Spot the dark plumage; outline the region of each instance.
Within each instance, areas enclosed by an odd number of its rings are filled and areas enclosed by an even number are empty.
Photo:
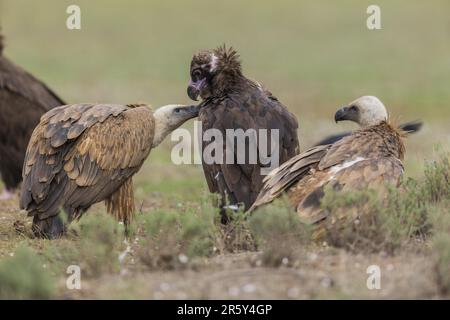
[[[320,203],[326,187],[330,187],[336,190],[358,190],[366,188],[381,188],[387,183],[398,185],[403,174],[403,167],[402,162],[405,150],[403,140],[405,133],[387,122],[387,112],[381,102],[376,97],[362,97],[336,113],[336,121],[348,120],[355,121],[363,127],[333,144],[316,146],[296,156],[269,174],[264,182],[264,186],[250,211],[254,210],[263,205],[269,203],[282,194],[286,192],[290,203],[304,221],[312,224],[319,223],[327,217],[328,213],[321,208]]]
[[[134,208],[132,177],[140,168],[152,148],[158,145],[168,133],[189,119],[198,115],[198,106],[167,105],[158,109],[153,113],[146,105],[75,104],[55,108],[43,115],[40,122],[33,132],[26,154],[23,170],[23,181],[21,193],[20,208],[27,210],[29,216],[33,216],[33,231],[38,235],[52,238],[62,235],[64,228],[58,213],[62,207],[67,214],[69,222],[80,217],[94,203],[105,201],[109,212],[125,223],[130,221]]]
[[[13,63],[3,55],[3,38],[0,34],[0,171],[2,178],[7,190],[11,191],[17,188],[22,179],[21,174],[23,162],[27,145],[34,127],[36,126],[39,121],[40,116],[54,107],[65,104],[56,94],[43,83],[21,68]]]
[[[200,96],[203,100],[199,114],[199,119],[202,123],[203,132],[209,129],[218,129],[225,138],[226,129],[241,129],[245,131],[249,129],[279,129],[279,160],[280,164],[299,153],[299,144],[297,134],[298,124],[295,116],[275,97],[257,83],[248,79],[243,75],[237,53],[232,49],[227,49],[223,46],[213,50],[200,52],[194,55],[190,69],[191,80],[188,89],[188,94],[194,101]],[[262,186],[262,180],[265,176],[261,174],[262,163],[248,164],[248,159],[246,164],[217,164],[207,164],[203,161],[203,169],[210,192],[221,195],[218,205],[223,209],[227,204],[234,207],[241,203],[246,210],[253,204]],[[224,210],[222,210],[222,222],[228,221]],[[223,155],[225,159],[228,151],[224,143]],[[236,147],[231,155],[236,161]],[[248,154],[248,143],[246,139],[246,149]],[[203,149],[210,143],[203,143]]]

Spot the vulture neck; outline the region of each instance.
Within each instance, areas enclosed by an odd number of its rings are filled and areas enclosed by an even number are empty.
[[[222,96],[232,92],[238,92],[245,89],[249,85],[250,81],[244,77],[240,69],[233,69],[229,70],[225,70],[216,75],[212,80],[212,89],[213,87],[212,96],[217,97]]]
[[[155,122],[154,131],[154,136],[152,144],[152,148],[153,148],[159,145],[172,130],[172,129],[167,123],[167,119],[163,117],[156,113],[154,115]]]

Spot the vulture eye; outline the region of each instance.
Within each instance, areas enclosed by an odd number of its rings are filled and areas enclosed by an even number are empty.
[[[180,113],[181,111],[181,109],[179,108],[177,108],[175,109],[174,110],[175,113]]]
[[[199,69],[197,69],[192,72],[192,77],[199,78],[201,77],[202,73]]]
[[[350,107],[350,111],[357,112],[355,111],[359,111],[358,110],[357,106],[353,105],[351,106]]]

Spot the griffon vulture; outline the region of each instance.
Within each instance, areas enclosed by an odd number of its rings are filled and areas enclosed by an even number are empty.
[[[346,120],[354,121],[359,124],[361,128],[333,144],[316,146],[296,156],[278,168],[274,170],[265,178],[262,190],[250,211],[270,202],[286,191],[290,203],[304,220],[308,223],[316,223],[326,218],[328,214],[319,206],[324,193],[324,189],[329,186],[337,190],[355,190],[367,188],[377,188],[387,183],[398,185],[403,174],[403,161],[405,150],[403,139],[406,133],[389,123],[387,110],[378,98],[371,96],[363,96],[336,112],[335,117],[336,122]]]
[[[231,48],[223,46],[213,50],[201,51],[193,56],[190,67],[190,81],[187,91],[190,98],[196,101],[199,95],[202,99],[199,115],[203,132],[212,129],[219,130],[225,138],[227,129],[241,129],[245,132],[249,129],[253,129],[257,132],[261,129],[267,129],[269,136],[273,129],[278,129],[279,137],[278,141],[279,165],[299,153],[299,143],[297,135],[298,124],[295,116],[275,97],[256,82],[249,79],[243,75],[238,54]],[[226,208],[236,208],[241,204],[246,210],[253,204],[262,186],[263,175],[261,169],[265,166],[262,162],[250,163],[249,158],[249,140],[245,140],[246,162],[241,164],[237,159],[237,144],[227,150],[226,143],[223,143],[223,159],[229,157],[235,159],[234,163],[218,163],[208,164],[203,161],[203,168],[209,189],[213,193],[219,194],[220,198],[218,205],[221,209],[222,222],[227,223]],[[203,142],[203,150],[208,143]],[[260,148],[259,140],[257,147]]]
[[[0,199],[9,199],[12,195],[12,191],[17,188],[22,179],[21,175],[23,162],[28,142],[34,127],[38,124],[40,116],[54,107],[65,104],[56,94],[43,83],[21,68],[12,62],[3,55],[3,38],[0,34],[0,171],[2,179],[6,187],[0,197]]]
[[[157,146],[168,134],[186,121],[198,115],[198,106],[167,105],[153,112],[145,105],[86,104],[63,105],[53,109],[42,116],[39,124],[34,130],[26,153],[23,171],[23,182],[21,192],[20,207],[28,212],[28,216],[33,216],[33,230],[36,235],[51,238],[62,236],[65,228],[59,215],[60,209],[64,209],[69,222],[80,217],[93,204],[104,200],[107,207],[107,211],[126,224],[131,220],[134,207],[132,177],[140,168],[152,148]]]

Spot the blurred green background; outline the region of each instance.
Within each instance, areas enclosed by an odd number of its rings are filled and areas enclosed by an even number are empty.
[[[435,144],[449,145],[450,138],[450,1],[349,1],[182,1],[108,1],[104,0],[50,1],[1,0],[0,5],[2,31],[6,38],[6,55],[44,81],[68,102],[113,102],[117,103],[146,102],[156,106],[169,103],[190,103],[186,93],[190,59],[197,50],[215,47],[224,43],[234,46],[241,54],[245,75],[261,82],[298,116],[301,128],[299,133],[303,149],[328,134],[354,128],[353,124],[335,124],[332,116],[338,107],[362,95],[376,95],[385,103],[394,118],[403,121],[421,119],[426,122],[423,131],[408,140],[406,165],[407,173],[413,176],[420,172],[425,158],[432,159]],[[170,140],[153,152],[142,171],[136,178],[139,198],[154,192],[170,197],[195,197],[191,188],[202,186],[206,190],[201,170],[198,166],[175,166],[170,163]],[[366,26],[367,8],[371,3],[381,6],[382,30],[369,31]],[[74,3],[81,7],[81,30],[67,30],[65,23],[67,18],[66,7]],[[193,128],[191,121],[184,127]]]

